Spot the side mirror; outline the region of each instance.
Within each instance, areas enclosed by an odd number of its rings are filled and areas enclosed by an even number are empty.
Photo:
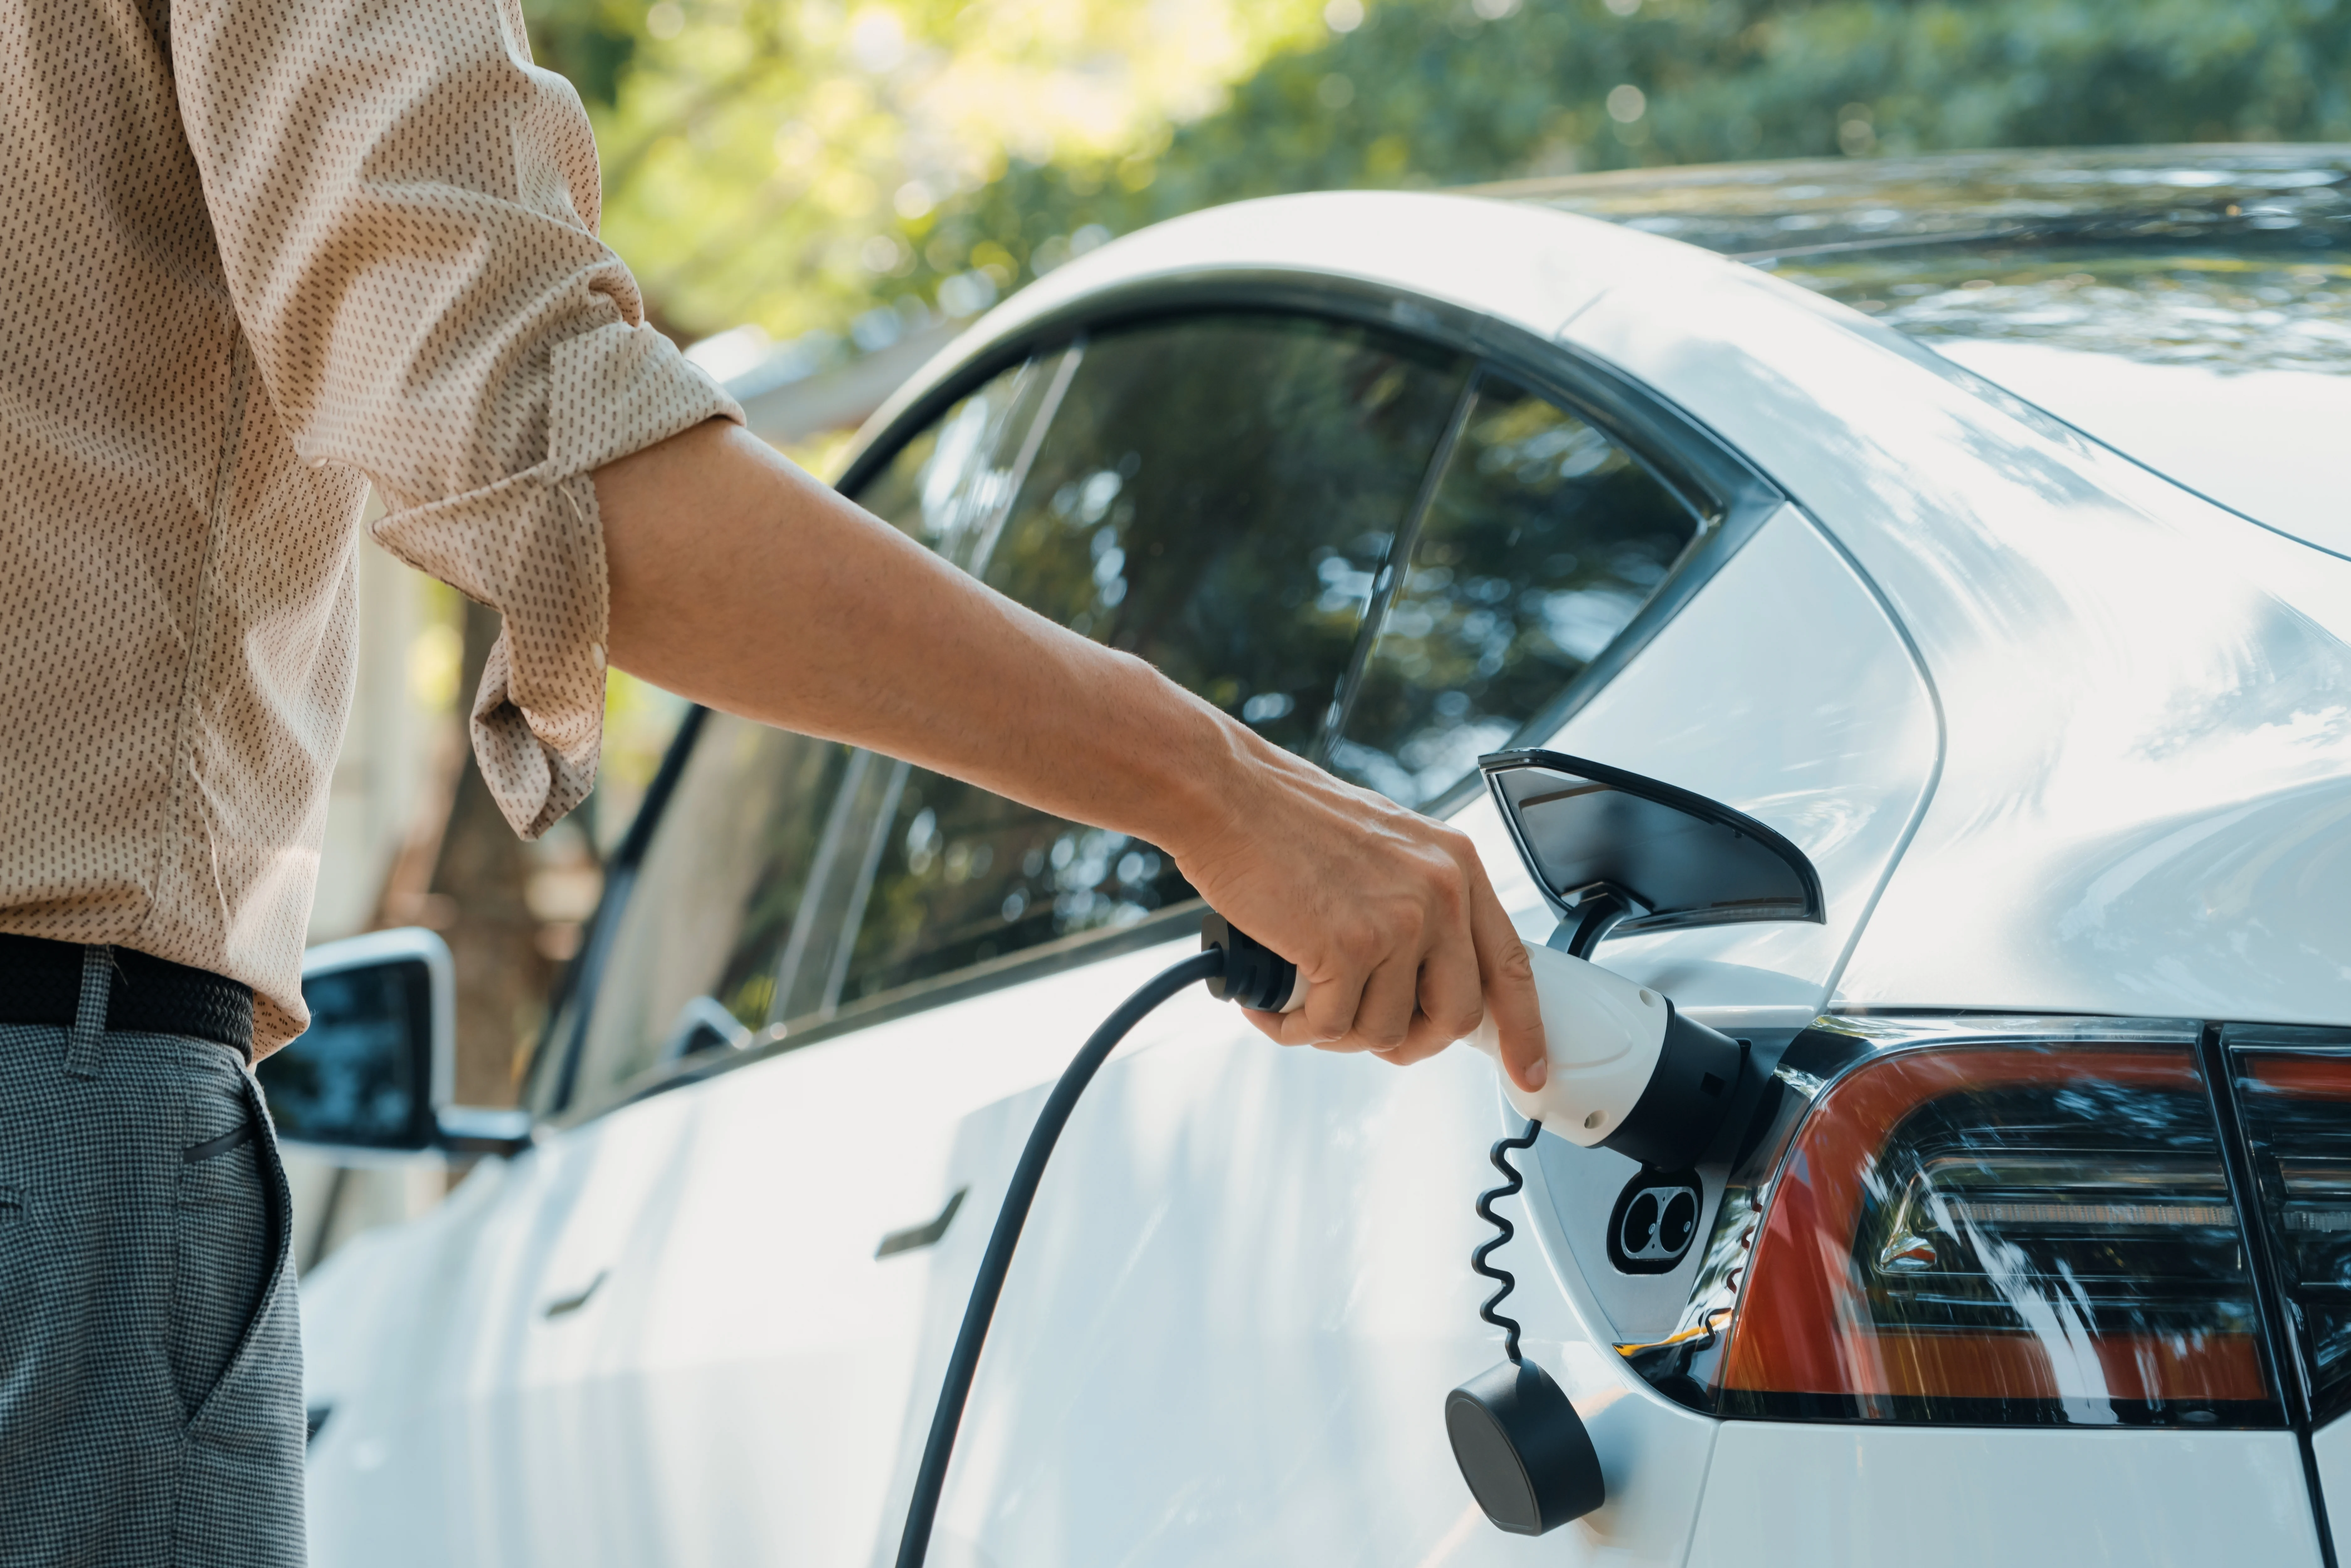
[[[305,955],[302,987],[312,1021],[304,1034],[260,1063],[256,1072],[281,1135],[293,1143],[391,1153],[441,1148],[467,1153],[511,1153],[530,1142],[528,1112],[455,1107],[455,979],[450,953],[440,936],[427,929],[402,927],[321,945]]]
[[[1819,875],[1802,852],[1778,832],[1729,807],[1660,781],[1570,756],[1538,749],[1486,755],[1479,765],[1525,862],[1554,911],[1572,926],[1565,950],[1583,957],[1605,935],[1751,921],[1825,921]]]

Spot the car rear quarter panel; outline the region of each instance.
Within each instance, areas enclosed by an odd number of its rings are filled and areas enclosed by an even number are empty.
[[[2284,540],[2144,475],[2121,475],[2112,455],[1854,315],[1761,275],[1725,270],[1693,287],[1672,278],[1621,282],[1570,323],[1569,337],[1656,386],[1723,433],[1827,528],[1885,595],[1923,656],[1948,725],[1947,759],[1932,803],[1838,984],[1839,1004],[2147,1013],[2304,1022],[2351,1020],[2351,654],[2338,614],[2351,563],[2303,549],[2292,571],[2279,564]]]

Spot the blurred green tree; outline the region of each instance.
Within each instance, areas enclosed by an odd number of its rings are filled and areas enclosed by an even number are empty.
[[[751,319],[777,331],[840,325],[877,303],[974,305],[1109,235],[1209,204],[1302,189],[1452,184],[1554,172],[1761,157],[1865,156],[1962,148],[2351,137],[2351,5],[2337,0],[1260,0],[1245,9],[1070,0],[911,0],[899,9],[635,0],[535,0],[534,34],[594,106],[607,156],[608,232],[681,327],[700,331]]]
[[[1001,179],[1010,168],[1108,158],[1215,108],[1225,83],[1322,26],[1314,0],[1183,0],[1144,6],[1106,0],[909,0],[850,6],[823,0],[524,0],[537,55],[574,81],[594,120],[605,171],[605,235],[635,268],[660,320],[684,336],[747,324],[777,336],[849,326],[859,314],[969,267],[968,247],[951,256],[929,246],[941,206]],[[1010,285],[1014,265],[1007,256],[991,287]]]
[[[2320,139],[2351,135],[2351,8],[2328,0],[2153,0],[2149,3],[1945,0],[1386,0],[1320,46],[1277,54],[1235,91],[1228,108],[1173,130],[1156,154],[1017,165],[940,214],[938,247],[999,246],[1030,267],[1060,260],[1056,236],[1119,233],[1213,203],[1305,189],[1456,184],[1545,173],[1763,157],[1864,156],[1961,148]]]

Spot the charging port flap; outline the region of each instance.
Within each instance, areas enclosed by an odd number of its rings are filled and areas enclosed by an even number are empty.
[[[1570,951],[1583,957],[1604,934],[1760,921],[1825,922],[1820,878],[1805,854],[1779,832],[1729,806],[1666,783],[1598,763],[1544,750],[1515,750],[1483,756],[1479,764],[1521,856],[1555,913],[1577,925]]]

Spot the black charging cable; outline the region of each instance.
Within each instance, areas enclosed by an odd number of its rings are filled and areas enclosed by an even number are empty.
[[[1489,1149],[1489,1163],[1508,1179],[1505,1184],[1483,1191],[1476,1201],[1476,1212],[1499,1232],[1472,1251],[1470,1264],[1473,1272],[1497,1282],[1497,1288],[1478,1311],[1480,1320],[1505,1332],[1505,1357],[1514,1365],[1521,1363],[1520,1343],[1522,1329],[1518,1321],[1498,1310],[1516,1288],[1514,1274],[1488,1261],[1493,1253],[1513,1239],[1516,1227],[1492,1208],[1494,1201],[1519,1194],[1524,1186],[1523,1176],[1510,1161],[1510,1153],[1533,1147],[1541,1130],[1541,1120],[1530,1119],[1523,1133],[1516,1137],[1503,1137]]]
[[[1296,978],[1294,967],[1213,914],[1204,922],[1202,952],[1165,970],[1134,992],[1097,1027],[1057,1082],[1024,1146],[983,1256],[945,1377],[908,1507],[896,1568],[923,1568],[956,1435],[982,1349],[1021,1232],[1052,1151],[1077,1103],[1109,1054],[1141,1020],[1165,1001],[1196,982],[1207,981],[1212,994],[1253,1009],[1279,1011],[1288,1000]]]

